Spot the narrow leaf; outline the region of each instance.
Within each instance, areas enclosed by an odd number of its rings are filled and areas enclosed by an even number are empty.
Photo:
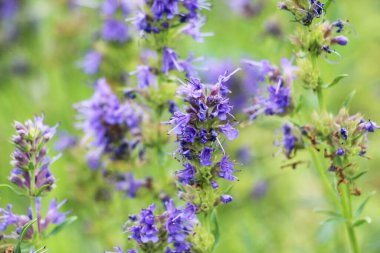
[[[21,231],[19,238],[15,247],[14,253],[21,253],[21,245],[22,241],[25,236],[27,232],[31,227],[37,220],[38,219],[34,219],[30,221],[26,224],[25,225]]]
[[[364,209],[366,205],[372,196],[374,196],[376,192],[371,192],[373,193],[370,193],[368,197],[364,200],[357,210],[355,211],[354,216],[356,219],[359,215],[360,217],[360,215]]]
[[[368,172],[369,171],[363,171],[359,173],[352,177],[352,180],[355,180],[359,178]]]
[[[348,74],[344,74],[337,76],[333,81],[327,84],[324,84],[322,87],[326,89],[329,88],[330,88],[334,86],[339,83],[342,79],[349,76]]]
[[[58,233],[64,228],[68,225],[72,223],[77,220],[77,216],[74,216],[67,218],[65,221],[60,224],[59,224],[53,228],[51,232],[47,235],[44,237],[47,238],[57,234]]]
[[[343,103],[343,107],[344,107],[348,108],[353,98],[356,94],[356,90],[353,90],[347,97],[344,101]]]
[[[367,218],[363,218],[358,220],[354,222],[352,226],[355,227],[357,227],[366,223],[369,224],[372,222],[371,218],[369,217],[365,217]]]
[[[220,238],[220,230],[219,226],[217,213],[214,209],[211,215],[212,226],[212,233],[214,237],[214,242],[213,249],[218,245]]]
[[[342,217],[341,214],[334,211],[328,210],[319,209],[315,209],[314,212],[318,213],[322,213],[328,215],[328,216],[337,217]]]
[[[41,188],[39,188],[35,195],[37,197],[39,197],[44,191],[46,189],[51,185],[48,184],[43,185]]]
[[[9,189],[14,193],[20,196],[26,196],[26,194],[17,190],[12,186],[7,184],[0,184],[0,187],[8,188]]]

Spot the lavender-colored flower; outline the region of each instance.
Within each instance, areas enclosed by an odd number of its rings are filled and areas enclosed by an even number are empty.
[[[243,147],[239,148],[236,154],[237,157],[239,161],[245,165],[247,165],[251,163],[252,162],[252,158],[251,151],[249,147]]]
[[[143,243],[153,242],[154,243],[158,242],[159,238],[158,237],[158,232],[159,232],[157,228],[155,219],[154,212],[156,208],[155,204],[150,205],[147,209],[142,209],[142,210],[140,214],[140,218],[137,224],[128,228],[128,232],[129,232],[133,233],[128,237],[131,239],[135,240],[138,244]]]
[[[116,179],[114,183],[117,190],[124,192],[131,198],[137,197],[136,196],[136,194],[139,189],[145,185],[145,182],[142,180],[137,180],[132,173],[128,172],[130,173],[121,174],[117,175]]]
[[[135,73],[136,73],[138,82],[138,87],[141,89],[145,89],[150,86],[157,88],[157,78],[155,74],[153,73],[152,68],[148,66],[140,65],[141,66],[137,66],[137,69]]]
[[[50,191],[54,182],[54,177],[51,173],[49,167],[52,161],[50,159],[47,155],[47,151],[46,144],[55,134],[57,126],[51,128],[48,126],[43,124],[44,115],[40,116],[42,117],[34,116],[34,123],[30,120],[26,121],[24,125],[18,122],[15,122],[14,126],[16,130],[17,134],[12,137],[12,140],[16,147],[11,158],[13,158],[11,163],[14,167],[14,168],[10,177],[10,181],[21,188],[25,188],[31,191],[31,180],[34,180],[36,185],[37,191],[44,186],[44,191]],[[35,178],[31,177],[35,174]],[[30,193],[35,195],[35,192]]]
[[[219,186],[218,182],[214,180],[214,181],[211,182],[211,185],[213,189],[215,189],[219,187]]]
[[[92,50],[87,53],[81,65],[85,73],[91,75],[98,73],[102,60],[102,54],[99,53],[99,52]]]
[[[122,43],[126,42],[129,38],[129,33],[128,29],[126,25],[123,21],[116,20],[111,18],[112,19],[107,19],[104,23],[102,28],[101,35],[104,40],[109,41]]]
[[[252,194],[255,199],[259,199],[264,197],[268,191],[268,181],[266,180],[261,180],[257,182],[254,187],[253,190]]]
[[[18,0],[4,0],[0,2],[0,19],[3,20],[7,20],[12,18],[17,12],[19,8],[19,5]]]
[[[332,37],[331,44],[338,44],[342,46],[343,46],[347,45],[349,41],[347,37],[342,35],[338,36],[337,36],[333,38]]]
[[[195,213],[196,211],[196,207],[188,202],[186,207],[179,208],[175,208],[173,200],[170,200],[165,203],[167,211],[166,210],[167,220],[166,225],[166,229],[168,233],[168,242],[173,245],[175,249],[174,252],[190,252],[191,244],[186,241],[187,236],[190,234],[194,227],[195,222],[197,221]]]
[[[233,200],[232,196],[228,195],[224,194],[226,195],[222,195],[220,198],[223,203],[226,204],[232,201],[233,201]]]
[[[168,75],[169,71],[175,69],[179,71],[183,71],[183,69],[179,63],[178,60],[178,56],[175,51],[169,48],[165,47],[164,49],[162,61],[162,72],[166,75]]]
[[[177,111],[179,110],[179,108],[177,104],[172,100],[168,100],[169,107],[169,111],[172,115],[173,114]]]
[[[282,68],[282,72],[275,66],[271,65],[268,61],[255,62],[251,61],[245,61],[250,65],[258,71],[256,80],[254,81],[257,83],[262,83],[266,81],[274,84],[267,87],[268,96],[261,95],[256,98],[254,105],[250,107],[246,110],[250,115],[250,119],[255,119],[258,115],[262,114],[269,115],[279,115],[284,114],[291,105],[291,87],[292,83],[295,78],[295,74],[298,69],[296,67],[292,66],[291,62],[286,59],[283,59],[281,64]]]
[[[380,128],[380,126],[379,126],[374,122],[370,120],[364,124],[364,129],[369,132],[374,132],[375,130]]]
[[[189,163],[185,163],[187,164],[183,164],[184,169],[180,171],[177,171],[176,174],[178,178],[179,181],[184,184],[191,184],[195,183],[195,178],[196,168]]]
[[[235,170],[233,164],[229,161],[229,157],[224,155],[219,164],[220,171],[218,172],[219,176],[227,180],[232,181],[236,180],[237,179],[233,174]]]
[[[0,208],[0,215],[1,213],[0,220],[0,232],[5,232],[3,231],[7,230],[8,226],[16,226],[15,232],[16,231],[21,231],[22,227],[27,223],[30,221],[30,217],[25,215],[18,215],[13,213],[12,210],[12,205],[8,203],[7,209]],[[1,236],[12,238],[17,238],[18,235],[15,233],[12,234],[7,236],[3,235]],[[33,231],[28,231],[26,237],[30,238],[33,233]]]
[[[348,133],[347,129],[342,127],[340,130],[340,134],[346,142],[347,138],[348,140]]]
[[[282,141],[283,147],[285,154],[288,159],[291,158],[292,153],[294,153],[295,148],[297,140],[297,138],[292,132],[292,128],[289,124],[285,124],[283,127],[283,137]]]
[[[213,164],[212,161],[212,154],[214,150],[211,148],[206,146],[206,148],[205,146],[200,154],[200,162],[202,166],[211,166]]]
[[[141,114],[139,108],[130,100],[126,100],[123,104],[119,99],[112,91],[105,79],[103,78],[97,81],[95,88],[95,92],[92,98],[75,106],[83,120],[78,126],[85,132],[84,142],[90,141],[93,148],[89,153],[88,158],[89,163],[95,166],[100,164],[100,159],[103,154],[109,154],[112,160],[118,160],[129,159],[132,151],[136,149],[140,136],[140,124]]]
[[[336,152],[337,155],[339,156],[343,156],[345,154],[345,150],[342,148],[338,148]]]
[[[12,206],[10,203],[6,209],[0,208],[0,232],[4,231],[10,226],[14,226],[15,228],[13,233],[9,235],[2,235],[3,238],[12,238],[17,239],[23,227],[29,222],[35,218],[32,214],[31,208],[28,209],[28,215],[17,215],[12,212]],[[67,201],[63,201],[58,206],[54,198],[50,203],[49,208],[44,218],[41,214],[41,197],[35,198],[36,204],[38,232],[41,233],[47,230],[49,224],[54,224],[58,225],[65,221],[67,213],[61,213],[57,210]],[[35,232],[32,227],[26,232],[25,238],[29,239],[33,238],[33,235],[36,231]]]
[[[226,124],[220,127],[220,131],[224,134],[226,135],[227,139],[231,141],[237,138],[239,133],[239,131],[238,130],[233,128],[233,126],[229,123]]]
[[[64,131],[59,134],[58,139],[54,144],[54,149],[59,152],[62,152],[70,148],[75,146],[77,143],[77,137],[68,133]]]
[[[50,224],[56,224],[56,225],[60,224],[66,220],[67,212],[63,213],[59,212],[58,209],[60,209],[66,202],[66,200],[65,200],[58,204],[56,199],[51,200],[48,210],[44,218],[42,220],[41,215],[41,198],[36,198],[37,220],[40,231],[45,231],[49,225]]]

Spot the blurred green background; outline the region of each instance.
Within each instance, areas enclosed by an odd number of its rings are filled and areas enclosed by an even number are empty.
[[[10,139],[13,132],[12,124],[14,120],[24,121],[35,113],[45,112],[47,124],[61,123],[60,129],[79,134],[75,128],[76,116],[73,104],[92,95],[91,79],[84,74],[78,66],[86,51],[91,47],[93,36],[101,22],[98,12],[92,8],[82,7],[70,8],[68,2],[63,0],[34,0],[24,2],[17,18],[23,27],[16,40],[0,46],[0,183],[6,182],[12,168],[9,163],[12,146]],[[219,209],[222,239],[215,253],[242,252],[279,252],[283,253],[326,252],[348,252],[344,228],[333,224],[320,225],[326,217],[312,210],[326,207],[327,203],[321,192],[321,185],[313,166],[303,166],[296,170],[280,169],[285,160],[282,156],[272,157],[276,150],[272,147],[274,131],[281,125],[273,118],[259,120],[241,131],[241,136],[228,147],[232,152],[242,146],[250,148],[253,162],[246,166],[242,166],[232,193],[236,201]],[[122,234],[122,226],[129,214],[149,205],[117,194],[112,202],[95,202],[96,189],[91,189],[91,183],[100,179],[85,166],[84,152],[68,152],[51,167],[56,176],[58,186],[50,196],[55,196],[60,200],[67,198],[69,201],[65,208],[80,218],[57,236],[46,241],[51,252],[101,252],[112,249],[114,245],[125,245],[126,236]],[[329,9],[328,17],[332,20],[340,19],[349,20],[358,34],[357,38],[351,36],[348,46],[338,48],[342,58],[339,64],[331,65],[321,59],[320,66],[325,80],[332,80],[335,76],[345,73],[350,75],[329,91],[327,98],[331,112],[336,113],[344,100],[353,89],[357,91],[351,105],[351,113],[360,112],[373,121],[380,122],[380,80],[379,76],[380,42],[380,4],[379,0],[355,1],[336,1]],[[183,56],[190,50],[207,58],[228,59],[238,63],[240,58],[268,59],[277,65],[282,57],[291,57],[292,49],[288,37],[297,27],[288,13],[280,12],[277,8],[277,1],[263,1],[263,9],[258,15],[248,18],[231,11],[227,1],[215,0],[212,10],[207,12],[208,22],[203,30],[216,33],[213,37],[206,38],[205,42],[198,44],[188,38],[179,49]],[[358,228],[359,239],[363,247],[363,252],[380,252],[380,197],[378,193],[371,200],[364,213],[372,218],[372,224]],[[380,138],[379,134],[370,135],[369,161],[361,161],[362,168],[370,172],[359,181],[363,194],[362,199],[373,190],[379,190]],[[0,203],[3,208],[9,201],[15,203],[14,211],[21,213],[28,207],[23,198],[14,196],[9,190],[1,189]],[[283,36],[275,37],[267,34],[265,25],[268,20],[275,20],[281,28]],[[255,197],[252,190],[264,182],[268,188],[263,196]],[[174,161],[167,170],[174,171],[180,166]],[[355,205],[359,204],[360,200],[355,200]],[[308,159],[305,153],[303,159]]]

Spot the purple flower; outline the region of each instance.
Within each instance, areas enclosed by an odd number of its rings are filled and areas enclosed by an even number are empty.
[[[195,177],[194,176],[196,172],[196,168],[189,163],[185,163],[187,164],[183,164],[184,169],[180,171],[177,171],[176,174],[178,178],[179,181],[184,184],[188,184],[192,185],[195,181]]]
[[[144,186],[145,182],[141,180],[137,180],[135,179],[133,174],[129,172],[121,175],[117,175],[117,179],[114,183],[117,190],[124,192],[131,198],[137,197],[136,196],[136,194],[139,189]]]
[[[364,124],[364,129],[369,132],[373,132],[376,130],[374,129],[379,129],[380,127],[374,122],[370,120]]]
[[[4,0],[0,2],[0,19],[3,20],[12,19],[10,18],[14,17],[19,8],[19,5],[18,0]]]
[[[44,191],[50,191],[54,182],[54,177],[51,173],[49,167],[52,161],[50,159],[47,155],[46,143],[55,135],[57,126],[51,128],[48,126],[43,124],[44,115],[40,116],[42,117],[34,116],[34,123],[30,120],[26,121],[24,125],[16,121],[14,125],[17,134],[12,137],[12,140],[16,147],[11,158],[13,158],[11,163],[14,167],[9,180],[21,188],[25,188],[31,191],[31,180],[35,180],[37,190],[44,186]],[[35,174],[35,178],[31,177]],[[35,192],[30,193],[35,195]]]
[[[57,225],[63,223],[66,219],[67,211],[66,213],[62,213],[58,211],[66,202],[66,200],[63,201],[59,204],[57,204],[57,200],[55,199],[51,200],[49,207],[44,219],[41,219],[41,198],[39,197],[40,198],[36,198],[36,205],[38,221],[38,226],[41,231],[42,231],[46,230],[50,223],[51,224],[55,224]]]
[[[220,177],[230,181],[233,181],[237,179],[233,174],[235,170],[233,164],[229,161],[229,157],[224,155],[219,164],[220,171],[218,173]]]
[[[225,134],[228,140],[232,141],[238,137],[239,131],[233,128],[233,126],[231,124],[227,123],[219,128],[221,132]]]
[[[253,194],[252,192],[254,198],[259,199],[265,196],[268,190],[268,182],[265,180],[259,180],[254,187],[253,192]]]
[[[342,148],[338,148],[336,152],[337,155],[339,156],[343,156],[345,154],[345,150]]]
[[[346,142],[347,138],[348,140],[348,133],[347,129],[342,127],[341,129],[340,127],[340,134]]]
[[[162,67],[162,72],[166,75],[168,75],[169,71],[175,69],[182,72],[183,70],[178,61],[178,56],[175,51],[169,48],[165,47],[164,49],[162,61],[163,66]]]
[[[251,151],[249,147],[241,147],[243,148],[239,148],[236,155],[239,161],[246,165],[250,164],[252,162],[252,158]]]
[[[214,181],[211,182],[211,185],[213,189],[215,189],[219,187],[219,186],[218,182],[214,180]]]
[[[211,148],[206,146],[206,148],[205,146],[200,154],[200,162],[202,166],[211,166],[213,164],[212,161],[212,154],[214,150]]]
[[[147,209],[142,209],[141,213],[140,214],[140,218],[138,224],[133,226],[127,230],[133,234],[129,237],[134,240],[138,243],[145,243],[143,244],[150,242],[157,243],[159,239],[158,236],[158,232],[159,232],[157,228],[155,219],[154,212],[156,208],[155,204],[150,205]]]
[[[289,158],[290,158],[292,153],[295,148],[295,146],[297,139],[292,133],[292,130],[290,125],[286,124],[283,127],[283,148],[285,149],[286,157]]]
[[[101,11],[103,15],[111,16],[115,14],[119,7],[122,11],[124,17],[128,15],[130,11],[128,0],[105,0],[101,6]]]
[[[75,146],[77,143],[77,137],[70,134],[64,131],[59,134],[58,139],[54,144],[54,149],[59,152],[62,152],[70,148]]]
[[[333,38],[332,37],[331,43],[334,44],[339,44],[339,45],[343,46],[347,45],[348,41],[349,41],[347,37],[340,35],[341,36],[337,36]]]
[[[170,200],[165,203],[167,209],[166,214],[168,216],[166,224],[166,229],[168,233],[168,242],[174,245],[175,251],[173,252],[190,252],[191,244],[185,241],[187,237],[193,229],[196,221],[197,221],[195,213],[196,211],[196,207],[190,203],[187,203],[186,207],[175,208],[173,200]]]
[[[119,21],[115,19],[109,19],[104,22],[101,33],[101,35],[104,40],[109,41],[123,43],[127,41],[129,37],[129,35],[128,30],[126,25],[123,21]]]
[[[82,67],[85,73],[91,75],[98,73],[100,65],[101,65],[102,57],[102,56],[99,52],[92,50],[87,53],[82,63]]]
[[[140,108],[135,105],[130,99],[122,103],[116,95],[112,91],[105,79],[102,78],[97,81],[95,88],[95,92],[92,98],[75,105],[82,119],[81,123],[77,125],[85,132],[84,142],[91,140],[90,145],[93,149],[88,153],[89,161],[94,166],[99,165],[102,154],[109,154],[112,160],[118,160],[129,159],[131,153],[136,147],[140,139],[140,125],[141,115]]]
[[[223,203],[226,204],[232,201],[233,200],[232,196],[228,195],[222,195],[220,198]]]
[[[148,66],[139,65],[141,66],[137,66],[137,69],[135,73],[136,73],[138,82],[138,87],[141,89],[145,89],[150,86],[157,87],[157,79],[156,75],[152,72],[152,68]]]
[[[153,15],[156,20],[161,20],[164,14],[165,8],[164,0],[154,0],[151,10],[152,10]]]

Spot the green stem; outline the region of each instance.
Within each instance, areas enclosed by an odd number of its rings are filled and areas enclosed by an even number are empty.
[[[325,185],[325,190],[328,196],[328,197],[333,204],[339,208],[340,204],[336,191],[333,186],[330,182],[329,179],[326,174],[326,168],[321,160],[319,155],[315,150],[309,149],[309,151],[312,161],[316,168],[322,180],[324,187]]]
[[[353,215],[351,197],[349,186],[347,183],[346,185],[342,186],[341,189],[342,193],[341,204],[343,212],[346,222],[345,221],[346,228],[348,235],[352,252],[355,253],[360,253],[358,243],[355,232],[355,228],[353,226]]]
[[[31,182],[29,195],[30,205],[31,203],[32,215],[33,219],[37,219],[37,221],[32,225],[34,233],[33,234],[33,244],[35,248],[38,248],[40,245],[40,233],[38,224],[39,222],[37,215],[36,198],[35,193],[36,195],[36,186],[35,182],[36,174],[35,175],[36,170],[32,170],[31,175]]]

